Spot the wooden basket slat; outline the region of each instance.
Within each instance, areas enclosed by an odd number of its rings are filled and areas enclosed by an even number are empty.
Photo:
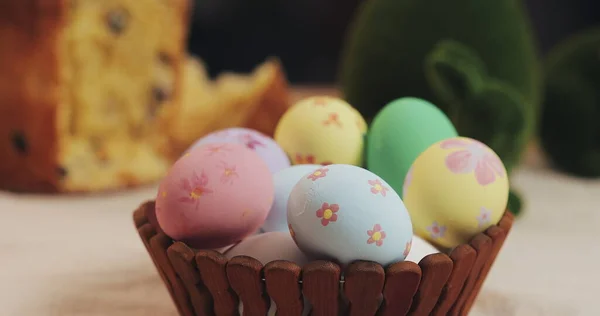
[[[300,280],[302,268],[295,263],[281,260],[282,261],[273,261],[265,265],[263,270],[268,294],[275,303],[277,307],[276,316],[301,316],[304,310],[304,302],[301,287],[299,282]]]
[[[471,294],[481,270],[487,261],[491,252],[492,242],[491,238],[484,234],[478,234],[470,243],[477,253],[477,257],[469,274],[461,292],[455,303],[451,309],[449,315],[453,316],[466,315],[469,311],[464,310],[465,304]]]
[[[436,253],[425,256],[420,262],[419,265],[422,271],[421,281],[417,292],[414,297],[413,305],[408,315],[415,316],[425,316],[429,315],[435,306],[441,293],[449,278],[453,268],[453,262],[447,255],[440,253]]]
[[[194,316],[194,312],[185,287],[173,269],[167,255],[167,250],[173,241],[168,237],[160,232],[150,239],[150,247],[155,257],[157,263],[162,269],[166,279],[170,285],[173,292],[174,299],[182,316]]]
[[[477,255],[476,251],[470,245],[462,244],[451,251],[450,257],[454,263],[452,272],[445,287],[442,292],[436,306],[431,314],[433,316],[445,316],[452,307],[459,295],[472,268]]]
[[[147,212],[147,210],[150,208],[146,206],[151,202],[145,202],[139,206],[134,213],[133,216],[134,223],[136,228],[141,228],[144,224],[148,223]]]
[[[134,212],[133,219],[141,239],[166,286],[181,316],[205,315],[230,316],[238,315],[240,296],[245,315],[266,315],[272,298],[277,307],[277,316],[298,316],[303,314],[308,302],[312,304],[311,315],[380,315],[384,316],[421,315],[466,315],[471,308],[513,224],[514,217],[507,211],[498,225],[475,237],[470,244],[457,247],[448,255],[441,253],[426,256],[418,265],[412,262],[399,262],[391,265],[384,270],[381,265],[371,262],[356,262],[348,266],[342,279],[340,266],[330,261],[313,261],[302,268],[292,262],[274,261],[264,266],[256,259],[244,255],[228,259],[220,253],[212,250],[194,250],[182,243],[173,241],[161,231],[154,215],[155,204],[151,201],[143,204]]]
[[[134,222],[138,225],[138,233],[152,261],[168,292],[172,300],[177,304],[177,300],[173,291],[171,284],[167,278],[164,272],[162,267],[157,260],[153,250],[151,249],[150,242],[151,238],[156,235],[156,230],[147,220],[146,214],[149,209],[145,207],[148,203],[146,203],[139,208],[134,215]],[[181,309],[177,305],[178,310]]]
[[[238,315],[238,307],[239,301],[237,295],[230,286],[227,276],[226,267],[228,259],[217,251],[211,250],[200,250],[196,255],[196,263],[201,279],[211,294],[213,299],[214,309],[215,316],[234,316]]]
[[[243,305],[243,316],[263,316],[267,314],[270,306],[270,301],[266,295],[262,278],[262,270],[263,266],[257,259],[246,256],[235,256],[229,260],[226,267],[227,277],[232,289],[236,292]]]
[[[465,304],[464,310],[469,311],[477,297],[490,270],[507,236],[505,231],[501,228],[497,226],[493,226],[486,230],[486,235],[491,238],[492,244],[490,254],[478,277],[477,278],[473,288],[470,295]]]
[[[339,309],[339,298],[340,278],[341,274],[340,267],[336,264],[332,262],[319,260],[308,263],[303,268],[302,282],[303,294],[309,301],[311,305],[311,316],[327,316],[338,315]]]
[[[350,301],[349,312],[349,316],[360,316],[375,315],[380,305],[385,278],[385,271],[381,265],[373,262],[358,261],[351,264],[346,268],[344,276],[345,281],[344,286],[344,291],[346,298]]]
[[[212,305],[212,298],[208,290],[202,282],[200,275],[196,268],[195,255],[194,251],[184,244],[180,242],[176,242],[167,249],[167,254],[172,266],[182,282],[186,289],[196,315],[209,316],[214,315]]]
[[[421,280],[422,272],[420,266],[414,262],[406,261],[391,264],[386,270],[386,278],[383,291],[383,301],[380,310],[380,316],[403,316],[407,314],[412,304],[413,298],[418,289]]]

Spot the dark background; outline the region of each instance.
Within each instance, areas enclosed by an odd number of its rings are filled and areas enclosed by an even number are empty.
[[[348,23],[354,16],[356,9],[363,0],[196,0],[189,43],[190,51],[204,60],[212,76],[224,71],[248,72],[271,55],[278,56],[283,62],[288,79],[294,83],[333,83],[337,72],[338,58]],[[542,55],[561,40],[576,32],[596,25],[600,26],[600,13],[598,0],[524,0],[529,11]]]

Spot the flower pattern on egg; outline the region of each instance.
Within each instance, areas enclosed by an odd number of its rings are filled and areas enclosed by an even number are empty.
[[[227,145],[223,144],[218,145],[214,144],[212,144],[206,146],[206,149],[209,156],[216,154],[225,153],[223,152],[229,151],[229,148],[227,148]]]
[[[316,158],[315,160],[315,156],[311,154],[305,155],[304,155],[300,153],[296,153],[295,158],[295,160],[294,158],[296,164],[315,164]]]
[[[380,194],[384,197],[385,197],[387,193],[385,192],[389,191],[389,188],[385,187],[378,178],[375,180],[368,180],[368,183],[372,186],[370,190],[374,195]]]
[[[488,226],[491,222],[491,218],[492,212],[491,210],[484,207],[481,207],[480,210],[480,214],[477,216],[478,226],[480,228]]]
[[[340,209],[338,204],[333,204],[323,203],[321,207],[321,208],[316,211],[316,216],[321,219],[321,222],[322,226],[326,226],[330,224],[330,222],[336,222],[338,218],[338,215],[336,214],[339,210]]]
[[[448,139],[440,143],[441,149],[454,149],[459,148],[460,150],[448,154],[445,160],[446,167],[452,172],[458,174],[464,174],[474,172],[476,180],[480,185],[484,186],[495,182],[496,177],[504,177],[504,172],[503,165],[500,159],[494,154],[489,151],[484,144],[476,140],[460,139]]]
[[[234,179],[239,178],[239,175],[236,170],[236,166],[234,165],[228,165],[225,161],[221,161],[219,165],[219,167],[223,169],[223,171],[222,175],[220,179],[222,183],[228,184],[232,184],[234,181]]]
[[[314,99],[313,97],[312,104],[316,107],[325,107],[328,103],[327,104],[327,99],[323,97],[315,97]]]
[[[195,204],[196,210],[198,207],[198,203],[200,198],[205,195],[214,192],[207,187],[209,179],[203,171],[199,177],[194,171],[190,179],[184,178],[181,179],[180,186],[185,195],[179,198],[178,201],[184,203]]]
[[[443,238],[445,235],[447,228],[447,227],[443,225],[439,225],[438,221],[433,221],[432,225],[428,226],[427,230],[432,238],[435,239]]]
[[[313,182],[321,178],[324,178],[329,170],[328,168],[319,168],[309,175],[308,174],[307,179],[309,179],[313,181]]]
[[[238,136],[241,142],[245,144],[246,147],[250,149],[255,150],[259,147],[266,147],[266,145],[254,135],[250,133],[245,133]]]
[[[323,125],[327,126],[334,125],[340,128],[342,128],[342,124],[339,119],[339,114],[337,113],[329,113],[326,120],[323,121]]]
[[[385,231],[382,231],[380,224],[375,224],[372,230],[367,230],[367,234],[369,237],[368,241],[367,239],[367,244],[374,244],[379,247],[383,245],[383,242],[386,237],[386,235]]]

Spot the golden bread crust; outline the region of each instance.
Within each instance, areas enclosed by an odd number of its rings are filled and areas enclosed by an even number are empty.
[[[0,98],[0,189],[31,192],[71,192],[111,190],[153,182],[161,178],[170,165],[166,136],[169,108],[178,106],[182,96],[182,63],[185,59],[187,33],[191,11],[191,0],[3,0],[0,14]],[[107,107],[113,108],[114,112],[106,111]]]

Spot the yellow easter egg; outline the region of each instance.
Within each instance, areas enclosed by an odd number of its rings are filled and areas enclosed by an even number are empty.
[[[274,138],[281,147],[288,155],[293,164],[340,164],[361,165],[363,152],[363,137],[367,129],[367,123],[354,108],[346,102],[339,98],[324,96],[317,96],[304,99],[293,105],[281,118],[276,128]]]
[[[499,222],[507,206],[509,191],[509,183],[505,167],[496,153],[483,143],[466,137],[454,137],[435,143],[418,156],[412,165],[406,177],[403,188],[404,203],[410,213],[415,234],[442,248],[452,248],[460,244],[467,243],[476,235]]]

